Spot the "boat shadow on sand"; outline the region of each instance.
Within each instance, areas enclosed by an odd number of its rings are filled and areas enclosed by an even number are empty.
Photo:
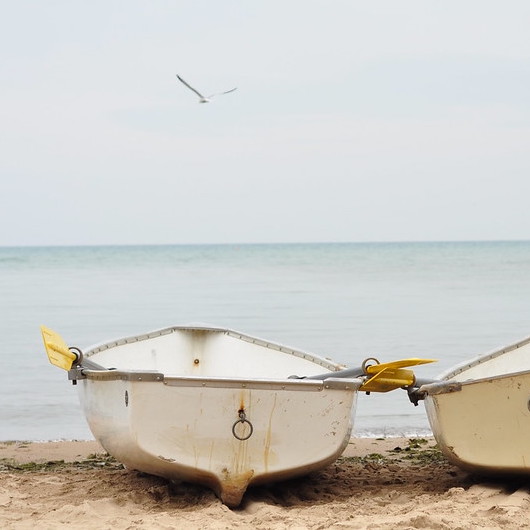
[[[490,477],[467,472],[450,463],[436,447],[420,447],[415,440],[411,440],[405,447],[398,446],[383,453],[372,453],[365,456],[341,457],[325,469],[304,476],[266,485],[250,487],[243,498],[241,505],[231,511],[238,512],[253,512],[261,503],[286,508],[321,505],[334,503],[359,504],[374,496],[391,498],[402,495],[409,496],[427,494],[443,496],[452,491],[458,492],[479,485],[501,491],[508,495],[522,488],[530,488],[530,479],[519,476]],[[167,488],[167,502],[180,504],[183,498],[189,499],[193,491],[206,502],[219,502],[207,488],[184,483],[178,484],[166,482],[163,487]]]
[[[239,507],[230,509],[233,513],[252,514],[265,505],[280,508],[305,508],[335,504],[354,506],[370,503],[377,497],[380,505],[417,497],[425,494],[442,498],[458,495],[473,489],[492,491],[508,496],[522,490],[530,492],[530,479],[520,476],[487,476],[465,471],[448,462],[438,449],[412,450],[399,447],[384,454],[373,453],[362,457],[342,457],[326,468],[304,476],[270,484],[249,487]],[[165,509],[186,509],[211,506],[217,504],[228,510],[209,488],[189,483],[174,483],[161,478],[141,473],[130,472],[124,477],[124,482],[119,489],[136,490],[140,500],[146,496]]]
[[[378,504],[383,505],[425,494],[441,497],[461,493],[474,487],[491,488],[506,495],[530,487],[530,481],[524,477],[511,477],[491,478],[469,473],[448,462],[436,446],[426,440],[412,439],[405,443],[379,453],[373,453],[362,456],[342,456],[326,468],[301,477],[259,486],[253,486],[248,489],[239,507],[231,510],[235,514],[251,514],[265,505],[280,508],[301,508],[337,503],[353,506],[379,499]],[[82,488],[84,501],[111,498],[119,505],[132,504],[142,505],[154,511],[193,510],[218,505],[228,510],[208,487],[183,482],[176,483],[160,477],[126,469],[109,455],[103,453],[93,455],[82,461],[72,462],[56,461],[39,464],[20,464],[4,461],[0,462],[0,471],[26,475],[26,483],[33,480],[27,474],[53,473],[63,496]]]

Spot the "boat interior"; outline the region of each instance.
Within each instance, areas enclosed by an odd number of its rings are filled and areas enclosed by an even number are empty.
[[[175,327],[144,335],[107,343],[91,348],[84,353],[85,358],[106,368],[114,368],[121,371],[135,370],[157,371],[166,375],[206,377],[284,379],[292,375],[305,376],[314,375],[329,371],[335,371],[343,367],[314,355],[264,341],[229,330],[205,328],[183,328]]]
[[[488,354],[476,357],[470,361],[465,362],[457,366],[446,373],[442,374],[441,379],[462,382],[501,376],[530,370],[530,338],[529,338]]]

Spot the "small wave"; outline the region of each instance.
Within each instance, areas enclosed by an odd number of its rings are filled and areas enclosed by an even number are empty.
[[[372,430],[361,430],[352,432],[352,437],[355,438],[413,438],[432,437],[434,433],[429,429],[399,429]]]

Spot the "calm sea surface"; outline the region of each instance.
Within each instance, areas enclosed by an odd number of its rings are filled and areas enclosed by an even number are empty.
[[[0,440],[93,439],[78,404],[76,389],[67,380],[66,373],[49,364],[43,349],[39,327],[42,323],[61,333],[69,345],[83,347],[102,341],[172,325],[199,322],[228,327],[293,347],[304,349],[354,367],[371,355],[384,362],[406,357],[438,358],[437,363],[416,368],[418,377],[434,377],[453,365],[530,335],[530,242],[473,242],[463,243],[322,244],[232,245],[0,248]],[[400,390],[385,394],[360,395],[355,420],[355,432],[360,435],[403,435],[431,433],[422,403],[417,408],[408,402],[406,393]]]

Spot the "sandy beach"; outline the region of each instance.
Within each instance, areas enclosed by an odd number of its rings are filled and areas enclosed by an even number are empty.
[[[222,504],[209,489],[189,484],[172,484],[162,479],[127,470],[107,455],[96,442],[0,443],[0,527],[5,528],[24,528],[55,529],[59,528],[118,529],[170,528],[247,529],[364,529],[403,528],[457,529],[474,528],[502,529],[530,527],[530,492],[527,481],[516,479],[499,481],[475,477],[449,464],[437,450],[432,439],[389,438],[385,439],[353,439],[340,459],[324,470],[299,479],[249,489],[239,510],[231,510]]]

